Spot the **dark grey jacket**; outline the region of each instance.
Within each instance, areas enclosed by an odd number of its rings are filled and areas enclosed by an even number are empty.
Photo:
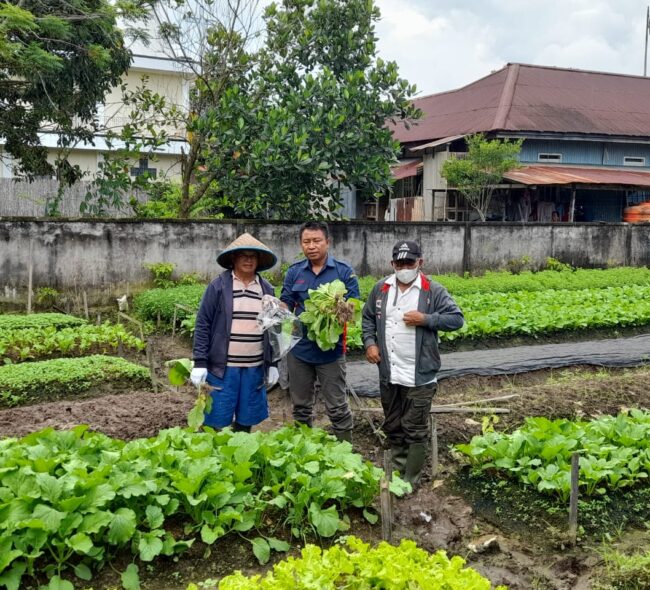
[[[426,278],[424,274],[421,274],[422,287],[420,291],[417,310],[427,315],[427,324],[416,328],[416,351],[415,384],[420,385],[432,382],[441,366],[438,344],[438,331],[452,331],[461,328],[464,323],[464,317],[460,309],[443,286]],[[362,324],[362,337],[365,349],[372,345],[379,345],[381,360],[379,365],[380,381],[390,383],[390,373],[389,358],[385,340],[385,321],[389,286],[384,278],[374,286],[363,309]]]
[[[222,378],[226,367],[233,312],[233,293],[232,270],[226,270],[209,284],[203,296],[197,316],[195,327],[193,353],[194,366],[198,368],[206,368],[217,377]],[[266,369],[277,364],[272,362],[272,352],[268,332],[264,332],[264,365]],[[272,295],[274,291],[272,285],[258,275],[263,293]]]

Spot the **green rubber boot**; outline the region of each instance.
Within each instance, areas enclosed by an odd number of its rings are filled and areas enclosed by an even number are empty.
[[[409,445],[403,479],[411,483],[414,489],[419,485],[422,473],[427,457],[427,447],[426,443],[416,443]]]
[[[346,441],[352,444],[352,430],[348,430],[344,431],[334,431],[334,434],[336,438],[340,441]]]
[[[402,474],[404,474],[407,459],[407,455],[408,451],[407,447],[403,445],[392,444],[390,445],[391,451],[391,457],[392,461],[393,469],[398,471]]]

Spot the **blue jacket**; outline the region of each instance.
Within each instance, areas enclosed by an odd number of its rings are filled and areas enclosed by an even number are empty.
[[[296,316],[304,311],[304,302],[308,298],[308,289],[316,289],[322,284],[328,283],[338,279],[344,283],[347,289],[346,299],[350,297],[356,298],[360,297],[358,281],[353,269],[350,265],[329,255],[324,267],[318,275],[313,274],[309,260],[303,260],[293,264],[288,270],[285,277],[280,298]],[[312,341],[307,338],[307,331],[303,326],[303,337],[291,351],[296,357],[304,362],[312,364],[327,364],[335,361],[342,356],[343,352],[342,336],[335,349],[330,351],[323,351]]]
[[[193,353],[194,364],[195,368],[206,368],[217,377],[222,378],[226,367],[233,312],[233,293],[232,270],[226,270],[209,284],[202,298],[195,325]],[[268,333],[264,332],[264,365],[265,369],[277,363],[272,363],[272,352]],[[273,295],[273,287],[258,275],[263,293]]]

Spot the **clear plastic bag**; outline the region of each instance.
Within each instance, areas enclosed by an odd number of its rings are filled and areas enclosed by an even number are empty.
[[[263,331],[268,332],[273,352],[273,360],[275,361],[285,357],[290,350],[295,346],[302,337],[302,326],[300,321],[293,313],[281,306],[280,300],[271,295],[263,295],[262,300],[262,310],[257,317],[257,324]]]

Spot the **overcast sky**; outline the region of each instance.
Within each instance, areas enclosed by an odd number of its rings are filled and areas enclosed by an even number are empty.
[[[645,18],[648,0],[376,0],[382,14],[377,30],[380,57],[397,62],[402,77],[417,85],[419,96],[459,88],[511,62],[643,75]]]

